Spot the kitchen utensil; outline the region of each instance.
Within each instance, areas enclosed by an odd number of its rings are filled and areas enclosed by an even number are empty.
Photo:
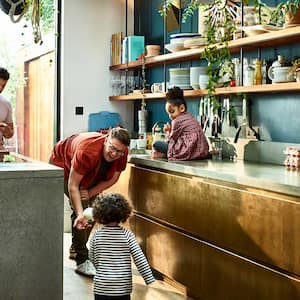
[[[244,97],[242,101],[242,123],[238,128],[234,139],[234,143],[237,143],[241,129],[243,128],[241,127],[244,127],[248,125],[247,116],[247,101],[245,97]]]
[[[157,122],[153,125],[152,130],[152,137],[153,143],[157,141],[162,140],[164,141],[165,137],[163,130],[164,129],[158,126],[162,125],[162,126],[166,123],[159,121],[161,122]]]

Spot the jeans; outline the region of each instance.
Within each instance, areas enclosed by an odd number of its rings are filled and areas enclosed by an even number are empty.
[[[76,216],[74,209],[71,215],[72,233],[72,244],[71,248],[76,252],[76,256],[75,259],[77,265],[84,263],[88,258],[88,250],[86,245],[88,241],[90,233],[92,230],[95,223],[95,222],[91,223],[90,227],[84,230],[79,230],[73,226],[75,220],[77,216]],[[93,201],[94,201],[95,197],[93,197],[88,200],[84,201],[81,202],[84,209],[92,205]],[[66,181],[65,180],[64,186],[64,190],[65,194],[69,197],[68,189],[68,185]],[[70,202],[71,207],[72,209],[72,205]]]
[[[164,141],[156,141],[154,142],[152,147],[158,152],[165,154],[167,157],[168,147],[168,143]]]

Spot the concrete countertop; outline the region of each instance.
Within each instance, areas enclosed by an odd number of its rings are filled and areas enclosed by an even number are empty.
[[[141,166],[155,168],[163,170],[181,173],[188,175],[203,177],[230,182],[275,192],[283,193],[289,195],[300,197],[300,172],[298,171],[287,170],[284,166],[269,164],[256,163],[239,160],[235,161],[228,160],[216,161],[209,160],[189,161],[170,162],[165,159],[153,159],[148,155],[137,155],[129,155],[129,162]]]
[[[29,177],[45,177],[43,176],[50,177],[63,177],[63,169],[47,163],[34,160],[16,153],[11,155],[14,156],[16,161],[12,162],[0,162],[0,179],[4,179],[24,177],[24,178]]]

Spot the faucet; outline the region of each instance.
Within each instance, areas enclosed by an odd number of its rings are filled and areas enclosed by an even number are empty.
[[[240,133],[242,128],[245,127],[249,127],[249,128],[254,134],[257,140],[260,140],[260,136],[258,131],[257,131],[251,126],[249,124],[247,117],[247,99],[245,98],[243,98],[242,109],[242,123],[238,128],[235,135],[234,139],[234,143],[237,143],[239,136]]]

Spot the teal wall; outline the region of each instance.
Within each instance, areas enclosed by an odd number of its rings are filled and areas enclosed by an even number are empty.
[[[279,142],[296,143],[300,143],[300,94],[295,93],[291,94],[284,93],[278,94],[261,94],[249,95],[252,105],[251,104],[252,125],[260,127],[261,140]],[[135,0],[135,34],[145,35],[146,44],[160,44],[163,52],[163,31],[164,33],[163,19],[158,12],[160,6],[161,0],[144,1],[140,0]],[[168,69],[176,67],[188,67],[200,65],[205,62],[198,60],[171,65],[167,65],[165,73],[164,71],[164,66],[147,70],[146,80],[149,86],[154,82],[160,82],[164,81],[164,74],[168,82]],[[274,48],[261,49],[261,55],[262,59],[275,60],[278,54],[283,55],[291,61],[295,56],[300,56],[300,43]],[[156,121],[169,121],[169,120],[164,108],[165,102],[162,98],[162,100],[147,101],[147,108],[149,115],[148,130]],[[198,16],[196,14],[184,24],[181,24],[181,28],[177,32],[197,32],[198,28]],[[196,118],[199,110],[199,99],[187,99],[188,109]],[[245,53],[245,57],[254,58],[258,56],[258,49],[253,49],[253,51]],[[165,43],[169,43],[169,35],[175,32],[168,32]],[[135,103],[135,110],[139,110],[139,103]]]

